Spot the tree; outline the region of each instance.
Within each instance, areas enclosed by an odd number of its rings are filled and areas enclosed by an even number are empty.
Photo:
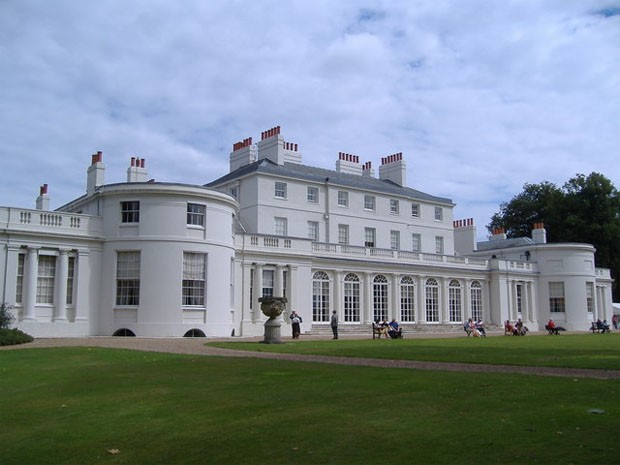
[[[562,191],[553,184],[546,181],[539,184],[524,184],[523,192],[514,197],[510,202],[505,202],[500,205],[500,212],[494,214],[491,219],[491,223],[486,227],[491,231],[498,228],[503,228],[506,232],[507,236],[512,238],[530,236],[533,224],[539,222],[544,222],[550,226],[549,222],[557,216],[556,212],[563,196]],[[548,230],[549,237],[554,233]]]
[[[593,172],[589,175],[578,174],[565,183],[561,190],[547,181],[537,184],[525,184],[522,192],[509,201],[500,205],[500,211],[492,216],[488,229],[504,228],[508,237],[517,237],[530,236],[533,223],[544,222],[549,242],[579,242],[592,244],[596,249],[596,260],[598,266],[610,268],[612,276],[615,280],[614,287],[614,298],[620,298],[617,286],[620,269],[620,195],[610,180],[600,173]]]

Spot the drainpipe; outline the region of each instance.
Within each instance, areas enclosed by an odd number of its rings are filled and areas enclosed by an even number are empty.
[[[329,197],[330,199],[329,192],[329,177],[325,177],[325,190],[326,194],[325,207],[324,217],[325,223],[325,242],[330,243],[330,214]]]

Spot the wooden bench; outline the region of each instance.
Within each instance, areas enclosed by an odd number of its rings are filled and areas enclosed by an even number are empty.
[[[383,326],[379,325],[374,322],[372,324],[372,335],[373,339],[377,338],[380,339],[382,335],[385,335],[385,338],[388,339],[388,330],[387,326]]]
[[[545,325],[545,329],[548,331],[548,335],[559,335],[559,328],[557,327],[549,327],[549,325]]]
[[[592,333],[601,333],[610,332],[610,330],[609,326],[605,326],[603,325],[599,326],[595,323],[593,322],[590,328],[590,331],[592,331]]]

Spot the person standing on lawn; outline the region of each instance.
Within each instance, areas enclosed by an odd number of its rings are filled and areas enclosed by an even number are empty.
[[[333,339],[338,339],[338,319],[336,310],[335,309],[332,313],[330,320],[330,324],[333,334]]]

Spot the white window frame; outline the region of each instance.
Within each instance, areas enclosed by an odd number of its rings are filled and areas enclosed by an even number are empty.
[[[595,286],[593,282],[586,282],[586,308],[588,313],[594,313],[595,304],[594,303],[594,292]]]
[[[365,195],[364,198],[364,209],[370,211],[375,211],[376,207],[376,200],[375,196],[369,195]]]
[[[422,250],[422,238],[421,234],[417,233],[412,233],[412,251],[415,252],[421,252]]]
[[[308,186],[307,189],[307,202],[315,204],[319,203],[319,189],[316,187]]]
[[[390,199],[390,214],[395,215],[399,215],[399,200],[397,199]]]
[[[471,317],[476,321],[483,320],[483,314],[482,291],[482,284],[478,281],[473,281],[470,286],[470,303]]]
[[[400,250],[400,231],[396,230],[391,230],[390,233],[390,248],[393,250]]]
[[[355,273],[349,273],[344,277],[343,294],[344,323],[355,323],[360,322],[361,313],[360,286],[360,279]]]
[[[411,208],[411,215],[412,217],[419,218],[420,216],[420,204],[418,203],[412,203]]]
[[[548,282],[549,296],[549,309],[551,313],[565,313],[566,311],[565,288],[565,284],[562,280],[558,282]]]
[[[73,298],[75,278],[76,262],[76,256],[69,256],[67,264],[68,264],[67,275],[67,284],[66,305],[73,305]]]
[[[339,207],[348,207],[349,205],[349,193],[346,191],[338,191],[337,195],[338,195],[337,203]]]
[[[349,245],[349,225],[345,224],[339,224],[338,227],[338,243],[341,245]]]
[[[140,301],[140,287],[141,251],[117,251],[116,256],[117,260],[116,273],[116,306],[127,306],[134,307],[139,305]]]
[[[318,271],[313,274],[312,306],[313,322],[319,322],[321,323],[328,322],[330,318],[330,305],[331,285],[329,277],[324,271]]]
[[[308,226],[308,238],[314,241],[318,241],[319,239],[319,223],[315,221],[309,221],[307,222]]]
[[[36,295],[36,304],[54,304],[54,297],[56,273],[56,261],[57,257],[53,255],[42,255],[40,254],[38,258],[37,290]]]
[[[206,209],[206,205],[202,204],[187,202],[187,226],[193,226],[203,228],[205,227]]]
[[[374,228],[366,227],[365,230],[365,236],[364,234],[365,240],[365,247],[376,248],[376,229]]]
[[[182,307],[197,307],[204,308],[206,300],[206,265],[207,259],[206,254],[202,253],[188,252],[183,252],[183,265],[182,288]]]
[[[16,277],[15,302],[21,304],[23,301],[23,289],[25,264],[26,258],[26,254],[20,253],[18,256],[17,270]]]
[[[445,253],[445,249],[444,238],[443,236],[436,236],[435,239],[435,253],[438,255],[442,255]]]
[[[437,280],[433,278],[428,278],[425,283],[425,310],[426,322],[433,323],[439,323],[439,285]]]
[[[448,288],[448,296],[449,300],[448,304],[449,314],[449,321],[454,323],[455,322],[462,322],[463,318],[462,310],[463,306],[462,286],[458,280],[454,279],[450,280]]]
[[[126,224],[134,224],[139,223],[140,219],[140,201],[121,201],[120,203],[121,223]]]
[[[437,207],[436,205],[435,210],[434,217],[436,222],[443,222],[443,208],[441,207]]]
[[[288,223],[287,218],[281,217],[274,217],[274,235],[279,236],[287,236],[288,234]]]
[[[403,322],[415,322],[415,280],[409,276],[404,276],[400,282],[400,320]]]
[[[274,297],[275,270],[271,269],[262,269],[262,282],[261,297]]]
[[[275,181],[274,186],[274,197],[280,199],[287,199],[287,182]]]

